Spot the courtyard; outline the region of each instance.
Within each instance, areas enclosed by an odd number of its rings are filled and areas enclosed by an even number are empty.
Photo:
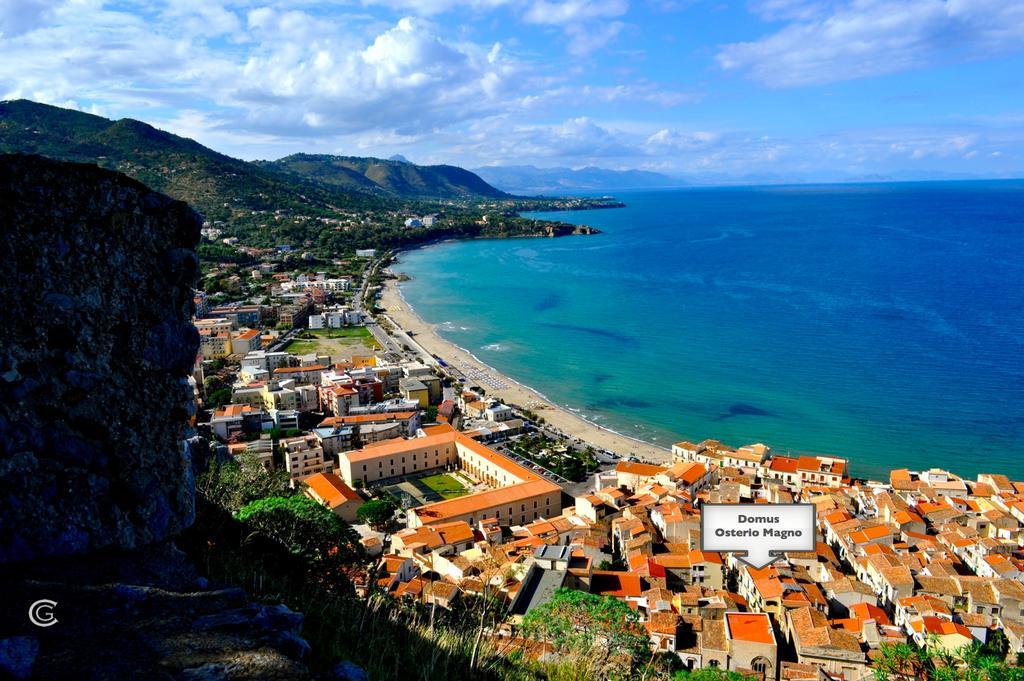
[[[478,486],[464,474],[460,472],[438,472],[416,477],[408,477],[402,480],[387,485],[383,488],[389,493],[407,504],[409,508],[415,508],[423,505],[460,497],[473,492]]]

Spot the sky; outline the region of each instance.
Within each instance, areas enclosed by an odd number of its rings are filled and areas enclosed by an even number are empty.
[[[416,163],[451,163],[471,168],[489,165],[638,168],[680,176],[731,177],[772,174],[809,180],[866,177],[1024,177],[1024,0],[497,0],[0,0],[0,99],[25,98],[115,118],[134,117],[244,159],[272,159],[296,152],[388,157],[399,153]]]

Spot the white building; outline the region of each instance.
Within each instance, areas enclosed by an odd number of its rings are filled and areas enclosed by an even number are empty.
[[[313,314],[309,316],[308,329],[339,328],[350,325],[357,325],[362,323],[362,315],[359,311],[352,310],[346,307],[338,306],[326,309],[322,312],[318,314]]]
[[[279,367],[290,366],[292,361],[292,357],[289,353],[282,351],[269,352],[261,350],[256,350],[245,355],[241,361],[241,366],[243,370],[250,367],[260,369],[264,371],[271,372]]]

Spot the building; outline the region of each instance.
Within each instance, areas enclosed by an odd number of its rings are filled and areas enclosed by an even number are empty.
[[[401,555],[425,554],[436,553],[440,555],[453,555],[473,548],[475,541],[475,537],[472,527],[464,521],[456,521],[448,523],[440,523],[436,525],[402,529],[392,536],[392,548]]]
[[[346,522],[352,523],[357,520],[357,511],[363,502],[362,497],[334,473],[315,473],[304,479],[305,486],[303,491],[306,495],[325,505]]]
[[[232,354],[232,342],[229,332],[219,331],[215,331],[211,329],[199,329],[200,343],[199,352],[204,359],[214,359],[225,358]]]
[[[334,473],[334,462],[330,458],[326,458],[314,435],[306,435],[299,437],[282,440],[286,469],[293,484],[316,473]]]
[[[347,428],[351,430],[350,442],[349,446],[339,447],[332,454],[353,450],[373,443],[405,437],[414,437],[420,426],[420,411],[407,411],[372,413],[358,415],[334,416],[324,419],[318,426],[317,430],[326,429]]]
[[[362,323],[362,313],[345,307],[337,306],[333,308],[325,309],[321,312],[316,314],[311,314],[308,319],[308,329],[341,328],[350,325],[357,325]]]
[[[846,460],[835,457],[811,456],[803,456],[798,459],[797,470],[802,485],[807,485],[837,488],[841,486],[846,474]]]
[[[566,583],[569,572],[572,549],[567,546],[543,545],[537,548],[530,560],[530,565],[510,605],[509,616],[514,623],[520,623],[527,612],[551,600],[556,590]]]
[[[824,615],[813,607],[808,606],[787,611],[786,615],[789,619],[793,642],[799,663],[812,665],[833,675],[841,675],[844,680],[855,681],[870,678],[871,674],[866,655],[862,649],[858,636],[852,632],[840,627],[832,627]]]
[[[639,489],[660,474],[664,473],[667,469],[665,467],[654,465],[630,461],[619,461],[616,466],[617,487],[633,490]]]
[[[400,384],[400,393],[405,400],[415,401],[422,409],[430,405],[430,392],[427,386],[417,378],[406,377],[401,379]]]
[[[238,303],[222,306],[209,310],[208,315],[212,317],[222,317],[231,321],[235,328],[242,327],[256,327],[262,325],[262,308],[258,305],[246,305]]]
[[[240,331],[231,338],[231,354],[246,355],[254,350],[259,350],[261,346],[260,331],[253,329],[245,329]]]
[[[212,431],[220,438],[226,441],[244,433],[257,433],[274,427],[272,421],[265,411],[260,408],[244,404],[230,404],[214,412],[211,418],[210,425]]]
[[[718,656],[709,658],[705,654],[704,665],[739,672],[753,672],[763,675],[764,681],[778,681],[778,648],[773,628],[769,617],[766,613],[727,612],[724,617],[725,649],[725,660]]]
[[[521,465],[446,425],[427,428],[422,437],[388,441],[339,455],[339,472],[351,486],[358,480],[367,485],[394,478],[442,469],[459,469],[493,488],[482,492],[419,507],[409,513],[409,527],[463,520],[473,525],[485,518],[496,518],[507,524],[523,524],[541,517],[549,517],[561,513],[561,488]]]
[[[241,359],[241,365],[242,369],[251,368],[258,369],[269,373],[274,371],[278,368],[292,366],[296,360],[291,354],[283,351],[279,351],[269,352],[261,350],[252,350]]]

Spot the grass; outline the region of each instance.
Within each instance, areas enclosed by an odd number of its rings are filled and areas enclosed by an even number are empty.
[[[365,327],[344,327],[342,328],[331,328],[325,329],[307,330],[307,332],[320,338],[325,338],[336,339],[340,338],[365,340],[375,342],[370,331]]]
[[[468,491],[462,483],[452,476],[447,474],[436,474],[428,476],[419,479],[419,481],[445,499],[450,499],[459,497],[468,493]]]
[[[285,347],[286,351],[295,354],[303,354],[316,353],[322,355],[329,355],[336,361],[344,357],[350,357],[355,354],[364,354],[379,349],[380,346],[366,327],[345,327],[339,328],[308,330],[304,330],[302,334],[310,334],[315,338],[299,338],[292,341]]]
[[[319,342],[310,340],[294,340],[285,347],[287,351],[293,354],[300,355],[316,352],[320,353],[323,349],[322,346]],[[328,352],[324,354],[330,354]]]

